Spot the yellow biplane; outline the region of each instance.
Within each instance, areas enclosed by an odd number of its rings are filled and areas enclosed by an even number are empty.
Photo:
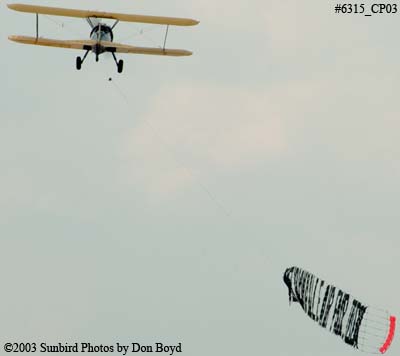
[[[200,22],[192,19],[154,16],[140,15],[81,10],[50,7],[21,4],[8,4],[7,6],[12,10],[36,14],[36,37],[22,36],[9,36],[9,40],[25,44],[85,50],[84,58],[76,57],[76,67],[79,71],[83,63],[90,51],[94,52],[98,62],[99,55],[107,52],[111,53],[117,66],[118,73],[122,73],[123,67],[123,60],[117,60],[115,53],[147,54],[152,55],[181,56],[190,56],[192,52],[180,49],[169,49],[165,48],[168,31],[170,25],[177,26],[191,26],[196,25]],[[113,42],[113,30],[119,21],[136,22],[140,23],[164,25],[167,26],[165,35],[163,48],[151,47],[139,47],[117,43]],[[58,40],[39,37],[39,14],[80,18],[85,18],[91,27],[90,39],[86,40]],[[111,19],[115,20],[114,24],[111,26],[101,22],[101,19]]]

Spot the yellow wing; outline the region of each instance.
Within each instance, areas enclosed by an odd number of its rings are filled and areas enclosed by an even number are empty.
[[[94,40],[61,40],[23,36],[9,36],[9,40],[25,44],[54,47],[66,48],[84,50],[91,50],[98,42]],[[106,52],[107,52],[138,54],[158,55],[175,56],[190,56],[192,52],[180,49],[168,49],[145,47],[139,47],[111,42],[106,41],[102,41],[101,45]]]
[[[104,41],[100,43],[106,47],[106,51],[119,53],[138,54],[156,55],[179,56],[188,56],[193,55],[191,51],[180,49],[166,49],[154,47],[139,47],[111,42],[104,42]]]
[[[13,36],[15,35],[7,37],[12,41],[20,43],[27,44],[45,46],[56,47],[76,49],[80,50],[85,49],[85,45],[90,47],[90,48],[96,44],[96,41],[92,40],[57,40],[53,39],[39,38],[27,36]]]
[[[197,25],[200,22],[192,19],[154,16],[127,14],[106,12],[105,12],[70,9],[40,6],[21,4],[8,4],[7,6],[11,9],[16,11],[49,15],[60,16],[84,18],[94,17],[112,19],[122,21],[164,25],[187,26]]]

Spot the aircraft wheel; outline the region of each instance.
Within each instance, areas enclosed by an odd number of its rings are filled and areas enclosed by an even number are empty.
[[[119,60],[118,63],[117,67],[118,69],[118,73],[122,73],[123,69],[123,60]]]
[[[78,56],[76,59],[76,69],[79,70],[80,70],[82,65],[82,61],[81,57]]]

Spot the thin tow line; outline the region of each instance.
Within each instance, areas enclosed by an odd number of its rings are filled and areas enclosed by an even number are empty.
[[[232,217],[232,214],[216,197],[201,181],[197,179],[196,175],[194,173],[183,161],[179,160],[173,152],[170,145],[151,122],[147,119],[144,119],[144,122],[150,127],[154,134],[164,146],[167,150],[170,156],[174,159],[175,163],[186,171],[187,175],[191,177],[206,194],[213,203],[228,217]],[[127,105],[129,107],[129,100],[127,96],[120,87],[116,84],[113,79],[111,82]]]

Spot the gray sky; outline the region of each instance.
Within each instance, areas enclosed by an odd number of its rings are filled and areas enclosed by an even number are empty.
[[[2,341],[122,343],[183,343],[183,355],[340,355],[357,354],[351,348],[307,319],[296,305],[289,308],[282,274],[287,266],[302,266],[372,305],[381,306],[399,316],[399,200],[400,156],[398,95],[400,91],[398,57],[399,14],[374,16],[336,15],[331,1],[234,2],[205,0],[201,2],[148,0],[134,3],[83,0],[79,2],[57,1],[57,6],[196,18],[202,22],[194,28],[170,28],[168,47],[193,50],[193,57],[175,58],[124,55],[124,75],[118,75],[112,59],[88,57],[80,73],[74,69],[78,51],[18,45],[7,40],[8,34],[35,34],[35,16],[9,11],[2,1],[0,37],[2,78],[0,116],[0,273],[3,284],[0,311]],[[80,19],[45,17],[41,19],[41,36],[65,39],[86,39],[91,29]],[[116,29],[116,41],[149,46],[162,45],[164,28],[122,23]],[[400,346],[395,339],[389,354],[399,354]],[[40,1],[47,6],[55,1]]]

